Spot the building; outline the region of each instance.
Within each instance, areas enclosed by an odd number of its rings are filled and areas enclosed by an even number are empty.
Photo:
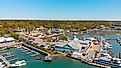
[[[53,34],[63,34],[64,32],[64,30],[62,29],[52,29],[51,32]]]
[[[16,40],[12,37],[10,37],[4,38],[6,37],[0,37],[0,43],[11,42],[15,41]]]
[[[80,43],[80,40],[79,39],[75,37],[72,41],[69,42],[62,45],[57,45],[55,46],[55,50],[63,52],[73,53],[75,51],[80,51],[80,50],[82,47]]]
[[[76,52],[82,53],[80,52],[86,52],[87,49],[92,45],[98,44],[98,43],[97,39],[93,38],[87,38],[80,40],[78,38],[74,37],[74,39],[69,42],[62,45],[61,43],[61,45],[57,45],[55,46],[55,50],[63,52],[71,53]]]

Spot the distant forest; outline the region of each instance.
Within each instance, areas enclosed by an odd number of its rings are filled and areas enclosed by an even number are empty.
[[[56,20],[58,21],[54,20],[0,20],[0,33],[1,35],[5,34],[10,33],[17,29],[23,29],[32,30],[36,28],[40,28],[38,27],[42,26],[49,29],[55,28],[70,29],[77,29],[81,31],[81,30],[85,30],[92,29],[98,27],[102,25],[106,26],[110,26],[114,25],[115,22],[118,23],[120,23],[118,21],[66,21],[58,20],[60,21]]]

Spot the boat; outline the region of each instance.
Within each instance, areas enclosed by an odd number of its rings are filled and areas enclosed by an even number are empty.
[[[103,54],[103,56],[96,58],[95,58],[93,62],[97,64],[98,64],[111,67],[112,68],[121,68],[121,59],[117,58],[113,58],[108,54]]]
[[[44,61],[47,62],[51,62],[52,58],[52,56],[45,56]]]
[[[13,64],[11,64],[11,67],[18,67],[25,66],[26,65],[26,61],[24,60],[20,61],[18,61]]]
[[[107,41],[105,40],[101,42],[105,45],[102,46],[106,49],[112,49],[112,45]]]
[[[1,63],[0,61],[0,68],[4,68],[5,66],[2,61]]]

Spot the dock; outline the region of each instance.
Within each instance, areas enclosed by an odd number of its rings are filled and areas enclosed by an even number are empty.
[[[21,52],[26,52],[30,50],[24,50]]]
[[[19,60],[16,58],[14,58],[12,59],[7,61],[11,62],[9,61]]]
[[[9,56],[5,56],[5,58],[14,57],[14,55],[7,55]]]
[[[29,51],[31,52],[28,52],[25,54],[29,54],[34,52]]]
[[[39,55],[39,53],[38,53],[31,55],[32,57],[35,56]]]
[[[11,66],[10,62],[5,59],[7,58],[4,58],[1,54],[0,57],[3,61],[3,63],[4,61],[6,65],[7,63],[7,67],[10,67]]]
[[[0,51],[1,52],[6,52],[8,50],[2,50],[4,51]]]
[[[34,47],[27,44],[23,43],[23,45],[21,45],[32,49],[40,53],[44,53],[46,56],[50,56],[52,54],[49,54],[49,53],[42,50]]]

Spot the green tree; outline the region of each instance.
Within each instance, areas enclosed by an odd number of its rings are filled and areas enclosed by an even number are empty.
[[[60,40],[63,40],[68,41],[68,40],[67,36],[63,35],[61,35],[60,38]]]
[[[20,38],[19,34],[13,33],[10,35],[16,39],[19,39]]]

